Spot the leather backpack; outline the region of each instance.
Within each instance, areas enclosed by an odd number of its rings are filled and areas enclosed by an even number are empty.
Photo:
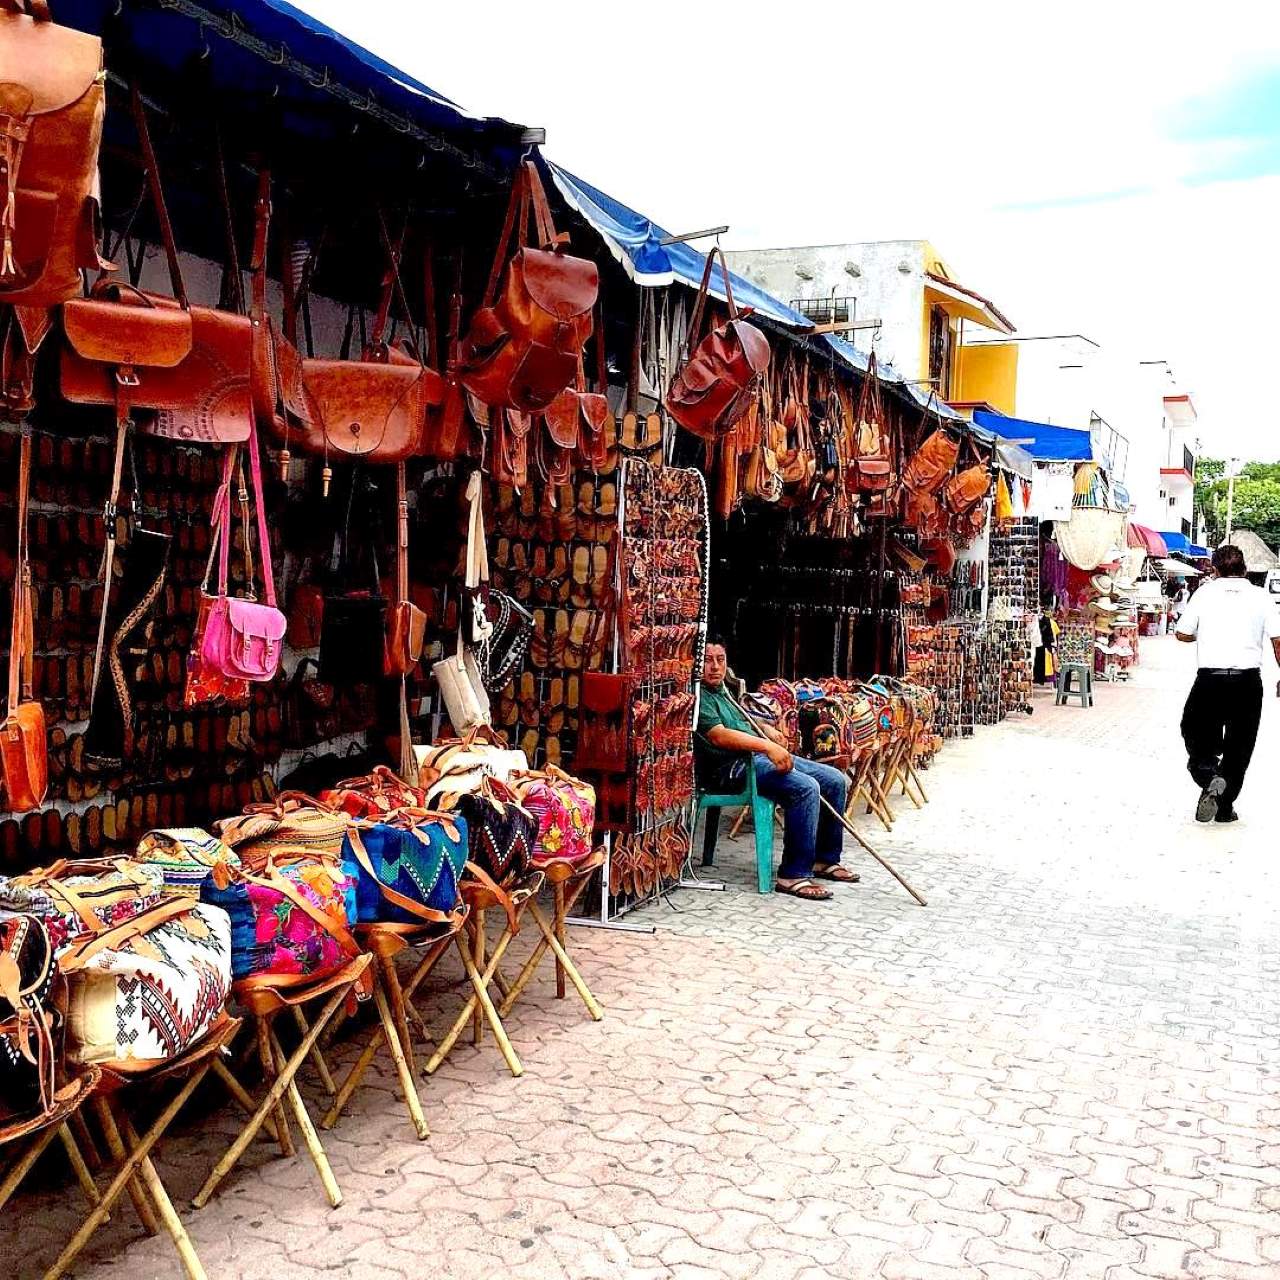
[[[894,481],[876,356],[873,351],[869,358],[868,369],[862,383],[853,423],[853,461],[849,471],[849,487],[857,492],[868,493],[882,492],[892,487]]]
[[[986,497],[991,485],[991,473],[985,464],[978,463],[958,472],[945,485],[942,492],[942,500],[951,515],[963,515]]]
[[[526,159],[517,172],[482,306],[473,316],[461,347],[459,373],[463,386],[488,405],[528,412],[541,412],[574,380],[582,350],[592,330],[592,313],[599,291],[598,269],[592,261],[566,254],[567,235],[557,234],[535,162]],[[529,244],[530,214],[535,224],[539,248]],[[518,238],[518,247],[507,261],[513,236]]]
[[[105,109],[105,83],[101,41],[96,37],[52,22],[47,0],[5,0],[0,7],[0,183],[3,246],[0,252],[0,303],[44,309],[81,293],[80,269],[94,270],[107,265],[98,255],[98,159]]]
[[[716,246],[708,256],[688,332],[689,358],[673,379],[664,401],[668,412],[678,424],[704,440],[715,440],[729,431],[745,413],[770,362],[771,352],[767,337],[740,315],[734,303],[730,275],[721,250]],[[729,318],[701,337],[702,322],[707,304],[712,265],[719,256]]]
[[[939,425],[923,442],[909,460],[903,471],[902,484],[910,490],[921,493],[934,493],[942,486],[956,465],[959,453],[959,442]]]
[[[18,541],[13,588],[10,637],[6,717],[0,725],[0,765],[3,771],[5,808],[14,813],[40,808],[45,799],[48,781],[46,725],[42,704],[32,698],[33,654],[33,595],[28,546],[28,509],[31,463],[31,428],[24,423],[21,439],[17,507]]]

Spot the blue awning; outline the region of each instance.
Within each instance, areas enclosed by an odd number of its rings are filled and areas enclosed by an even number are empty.
[[[1195,558],[1208,558],[1210,554],[1208,548],[1192,543],[1188,537],[1180,532],[1167,532],[1161,531],[1160,536],[1164,540],[1169,554],[1179,554]]]
[[[1093,461],[1094,457],[1090,431],[1039,423],[975,409],[974,421],[980,426],[997,433],[1005,439],[1018,441],[1036,461]]]
[[[163,0],[158,6],[102,0],[58,0],[56,21],[104,37],[108,70],[135,69],[145,91],[201,94],[206,110],[217,104],[208,94],[223,94],[232,110],[251,113],[258,108],[280,123],[285,132],[320,142],[352,136],[352,113],[383,124],[388,139],[394,136],[425,154],[435,153],[499,178],[509,175],[520,155],[522,127],[494,117],[477,117],[285,0]]]

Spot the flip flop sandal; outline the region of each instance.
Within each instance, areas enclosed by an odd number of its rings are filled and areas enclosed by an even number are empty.
[[[527,728],[521,736],[519,745],[532,766],[535,760],[540,741],[540,735],[537,728]]]
[[[580,676],[570,674],[566,680],[566,706],[569,711],[576,711],[580,704]]]
[[[565,719],[565,682],[563,677],[557,676],[549,680],[546,704],[540,709],[545,729],[552,734],[559,734],[564,727]]]
[[[578,534],[577,515],[574,498],[574,490],[572,484],[559,486],[557,493],[558,504],[554,522],[556,540],[567,543],[573,541]]]
[[[806,879],[795,882],[792,886],[775,885],[775,892],[781,894],[798,898],[805,901],[826,901],[832,899],[834,895],[829,891],[813,884],[811,880]]]
[[[576,545],[573,550],[571,587],[570,592],[570,602],[578,608],[585,608],[593,603],[591,576],[591,547],[584,545]]]
[[[534,588],[533,575],[530,570],[528,546],[523,542],[517,542],[512,546],[511,581],[514,597],[521,603],[529,603],[533,596]]]
[[[537,681],[533,671],[525,671],[520,676],[518,697],[519,705],[519,722],[528,727],[537,729],[540,721],[540,708],[537,696]]]
[[[815,868],[811,873],[811,879],[825,880],[837,883],[845,883],[852,884],[860,882],[860,873],[850,871],[837,863],[831,870],[820,871]],[[843,871],[845,874],[836,874],[837,871]]]
[[[564,618],[566,637],[563,649],[562,667],[571,670],[581,670],[587,665],[592,655],[589,652],[594,613],[585,609],[578,609],[573,611],[571,620],[567,613],[561,612],[557,614],[557,634],[559,634],[561,618]]]
[[[592,546],[590,558],[591,569],[590,576],[590,598],[587,603],[597,605],[604,605],[612,589],[612,583],[608,582],[609,549],[607,545],[597,543]]]
[[[534,487],[531,483],[521,490],[520,498],[518,528],[520,536],[528,541],[537,537],[539,525],[539,506]]]
[[[510,728],[520,723],[520,713],[521,705],[516,696],[508,692],[503,692],[498,699],[497,719],[498,724],[505,728]]]
[[[544,670],[551,664],[552,644],[548,626],[549,614],[547,610],[536,608],[533,612],[533,624],[530,636],[529,660],[536,669]]]
[[[563,767],[562,751],[559,736],[552,734],[547,737],[545,743],[545,757],[547,764],[559,767]]]

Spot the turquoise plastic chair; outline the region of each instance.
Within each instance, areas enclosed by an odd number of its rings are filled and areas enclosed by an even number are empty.
[[[749,807],[752,812],[757,864],[758,889],[760,893],[772,893],[775,881],[773,860],[774,804],[757,793],[754,770],[748,768],[748,786],[742,793],[735,795],[714,794],[697,791],[696,817],[706,813],[702,866],[714,866],[714,855],[721,809]]]

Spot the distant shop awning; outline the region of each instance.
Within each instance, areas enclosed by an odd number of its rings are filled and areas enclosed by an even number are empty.
[[[1034,468],[1032,458],[1022,446],[997,436],[994,442],[995,461],[999,467],[1023,479],[1030,480],[1034,478]]]
[[[1185,555],[1195,558],[1206,558],[1210,555],[1207,548],[1192,543],[1188,537],[1180,532],[1164,531],[1159,536],[1164,540],[1169,554]]]
[[[1035,461],[1093,461],[1093,448],[1089,431],[1039,423],[975,409],[973,419],[978,426],[997,433],[1003,438],[1018,442]]]
[[[1169,558],[1156,559],[1157,567],[1169,577],[1186,577],[1201,576],[1201,571],[1182,561]]]
[[[1145,526],[1130,521],[1127,533],[1128,546],[1137,548],[1142,547],[1149,556],[1157,558],[1168,557],[1169,549],[1163,537],[1157,532]]]
[[[958,315],[1004,334],[1011,334],[1015,330],[1012,322],[1000,312],[996,306],[980,294],[934,272],[925,272],[927,288],[949,300],[954,305],[951,309]]]

